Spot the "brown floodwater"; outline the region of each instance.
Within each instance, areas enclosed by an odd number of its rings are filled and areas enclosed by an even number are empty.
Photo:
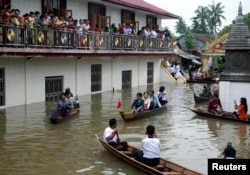
[[[193,91],[198,91],[203,86],[196,84],[179,85],[167,84],[155,84],[148,86],[142,86],[122,91],[118,90],[89,95],[79,96],[80,106],[80,114],[76,117],[59,124],[53,125],[47,121],[48,116],[52,113],[55,107],[55,103],[46,104],[40,103],[7,108],[0,111],[0,175],[35,175],[49,174],[63,175],[67,174],[108,175],[114,174],[121,175],[143,175],[144,173],[115,157],[104,149],[99,143],[95,135],[101,135],[107,126],[110,118],[116,118],[118,122],[118,128],[121,139],[128,141],[132,146],[140,147],[141,140],[145,137],[145,129],[148,124],[154,124],[162,145],[161,154],[162,157],[198,171],[207,174],[207,162],[208,158],[220,158],[228,140],[232,142],[237,151],[237,156],[243,158],[250,158],[249,146],[250,142],[250,126],[245,124],[228,121],[199,117],[188,109],[191,107],[198,106],[206,106],[206,103],[195,105],[193,97]],[[131,103],[138,91],[143,92],[143,91],[153,89],[157,91],[160,85],[166,86],[168,100],[169,102],[166,110],[150,117],[146,117],[142,119],[125,123],[119,115],[116,107],[116,103],[120,97],[125,111],[130,110]]]

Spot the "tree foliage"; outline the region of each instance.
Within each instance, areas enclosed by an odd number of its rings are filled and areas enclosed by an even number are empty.
[[[246,25],[247,25],[249,30],[250,30],[250,12],[245,15],[244,16],[244,21]]]
[[[194,12],[196,16],[195,15],[192,19],[191,17],[192,23],[192,25],[190,31],[194,33],[208,34],[208,33],[212,34],[216,34],[218,30],[218,26],[219,28],[222,24],[222,19],[226,19],[223,15],[225,6],[223,6],[221,2],[217,3],[217,4],[213,2],[213,3],[207,7],[202,6],[198,6],[198,8]]]
[[[219,35],[220,36],[224,35],[225,33],[229,33],[233,24],[235,24],[235,20],[234,20],[231,22],[233,23],[227,26],[224,26],[220,32]],[[245,15],[244,16],[244,22],[247,27],[248,27],[248,28],[250,32],[250,12]]]
[[[195,48],[196,44],[195,41],[195,37],[191,34],[187,34],[187,36],[186,34],[184,38],[185,40],[185,45],[188,51],[190,52],[191,49]]]
[[[198,7],[195,11],[196,16],[190,19],[192,19],[192,25],[191,32],[196,33],[200,33],[204,34],[208,33],[208,29],[206,23],[206,21],[208,17],[207,15],[208,11],[207,7],[199,6]]]
[[[176,28],[176,33],[183,34],[187,33],[188,32],[188,28],[186,24],[184,19],[181,17],[180,17],[176,23],[175,30]]]
[[[208,21],[207,20],[209,28],[210,29],[210,33],[215,34],[217,33],[217,29],[222,25],[222,19],[226,19],[223,15],[225,6],[223,6],[221,2],[220,2],[216,4],[215,4],[213,0],[213,4],[209,5],[208,10],[208,19],[207,17]]]

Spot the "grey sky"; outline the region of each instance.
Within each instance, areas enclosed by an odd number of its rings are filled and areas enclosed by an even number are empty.
[[[188,26],[191,26],[192,22],[191,22],[190,18],[194,17],[195,15],[194,11],[199,7],[197,6],[207,6],[213,3],[213,1],[211,0],[145,0],[145,1],[155,5],[163,9],[179,16],[183,17],[183,18]],[[228,19],[225,21],[224,19],[222,22],[223,26],[231,24],[232,20],[234,20],[238,13],[238,9],[240,1],[242,2],[243,10],[243,14],[249,13],[250,11],[250,0],[214,0],[215,3],[222,2],[222,6],[223,4],[225,6],[224,11],[225,11],[224,16]],[[175,31],[174,27],[176,24],[177,20],[164,20],[163,19],[162,24],[163,27],[168,26],[169,29],[173,32]]]

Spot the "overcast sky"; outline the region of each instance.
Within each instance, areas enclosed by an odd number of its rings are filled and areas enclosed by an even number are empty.
[[[167,11],[179,16],[183,17],[187,25],[187,26],[191,26],[192,22],[190,18],[194,17],[195,15],[194,11],[199,7],[197,6],[207,6],[212,4],[213,0],[144,0]],[[215,0],[213,1],[217,4],[218,2],[222,2],[222,5],[225,6],[224,11],[224,16],[225,16],[227,20],[222,20],[222,22],[223,26],[231,24],[232,20],[234,20],[238,13],[238,9],[240,1],[242,2],[243,9],[242,10],[243,14],[249,13],[250,11],[250,0]],[[164,20],[163,19],[162,24],[163,27],[168,26],[168,27],[171,31],[175,33],[175,29],[174,27],[176,24],[177,20]]]

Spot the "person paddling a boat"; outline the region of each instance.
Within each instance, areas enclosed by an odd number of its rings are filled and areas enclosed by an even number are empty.
[[[157,137],[157,135],[155,131],[155,127],[152,125],[148,125],[146,129],[146,133],[147,137],[142,140],[142,147],[143,151],[141,150],[136,150],[134,153],[134,158],[139,161],[147,165],[151,166],[155,166],[159,164],[160,160],[160,147],[161,149],[160,141]]]
[[[116,131],[117,123],[117,122],[115,118],[113,118],[109,120],[109,127],[107,127],[104,131],[103,136],[104,142],[110,145],[118,150],[121,150],[126,151],[128,146],[127,142],[120,142],[120,138],[119,137],[117,129]]]
[[[209,112],[219,116],[222,116],[223,114],[223,110],[220,99],[219,98],[217,93],[214,93],[212,100],[211,98],[208,104],[208,110],[207,108],[208,112]],[[220,110],[217,109],[220,108]]]

